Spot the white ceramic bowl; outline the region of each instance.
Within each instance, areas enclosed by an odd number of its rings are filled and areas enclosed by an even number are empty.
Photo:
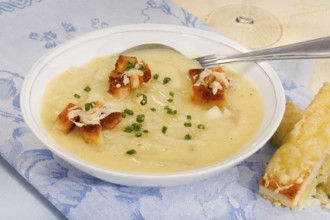
[[[25,79],[21,92],[21,107],[24,119],[32,131],[54,154],[83,171],[94,176],[107,181],[119,184],[135,186],[166,186],[183,184],[209,177],[242,161],[257,151],[267,142],[278,126],[282,118],[285,107],[285,97],[282,85],[277,75],[271,67],[265,62],[256,63],[250,62],[231,64],[231,67],[252,80],[260,90],[265,103],[265,114],[261,129],[252,142],[241,151],[228,159],[207,167],[183,172],[167,173],[137,173],[114,170],[98,166],[85,161],[66,151],[53,140],[44,129],[40,116],[40,109],[43,92],[51,79],[57,74],[62,72],[70,66],[83,64],[96,57],[120,52],[135,45],[149,43],[161,43],[172,47],[188,56],[208,55],[213,53],[226,54],[248,51],[248,49],[228,39],[216,34],[191,28],[167,25],[147,25],[134,25],[118,26],[89,33],[69,41],[59,46],[38,60],[31,69]]]

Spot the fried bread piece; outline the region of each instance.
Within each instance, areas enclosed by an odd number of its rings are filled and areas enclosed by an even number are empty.
[[[71,119],[68,118],[68,114],[70,110],[76,109],[80,109],[82,108],[72,103],[69,103],[60,113],[57,117],[55,122],[55,126],[64,133],[66,134],[70,133],[73,129],[75,125],[74,122],[80,121],[79,120],[79,116],[77,116]]]
[[[151,78],[151,72],[149,67],[144,61],[138,62],[137,57],[131,57],[120,55],[115,65],[115,69],[110,73],[109,80],[109,87],[108,92],[114,97],[118,99],[125,96],[129,91],[139,88],[143,83],[147,83]]]
[[[307,108],[302,117],[295,125],[288,135],[284,143],[274,154],[266,168],[265,173],[259,183],[259,193],[266,198],[274,202],[282,204],[289,207],[304,206],[315,190],[316,185],[322,183],[316,178],[330,150],[330,83],[325,83]]]
[[[102,128],[100,124],[86,124],[88,125],[84,125],[80,128],[82,135],[82,136],[85,142],[89,144],[98,144],[100,141],[101,140]]]
[[[226,100],[226,91],[230,85],[229,81],[221,67],[209,69],[189,69],[189,76],[193,84],[192,89],[193,87],[193,93],[192,100],[197,104],[202,104],[210,102],[216,102],[224,104]]]
[[[122,75],[122,73],[118,72],[115,70],[113,70],[110,75],[109,78],[109,86],[108,93],[109,93],[114,97],[118,99],[127,95],[130,89],[129,85],[127,83],[125,86],[124,81]]]
[[[122,73],[130,69],[135,67],[135,65],[138,61],[136,57],[132,57],[121,55],[120,55],[117,60],[116,64],[115,65],[115,71]]]
[[[120,123],[122,119],[122,113],[120,112],[114,112],[110,114],[104,118],[100,120],[100,123],[103,128],[108,129],[113,129],[116,125]]]
[[[96,144],[100,142],[102,135],[102,129],[113,129],[117,124],[121,122],[122,116],[121,112],[117,110],[113,109],[106,105],[101,102],[97,101],[98,102],[85,103],[88,104],[88,110],[84,110],[80,107],[71,103],[66,106],[58,116],[56,120],[56,126],[62,131],[66,134],[70,132],[75,126],[80,127],[81,132],[83,136],[84,142],[89,143]]]

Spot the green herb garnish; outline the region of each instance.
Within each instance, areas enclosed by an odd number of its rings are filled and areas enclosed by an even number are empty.
[[[169,95],[172,97],[174,97],[174,93],[171,91],[170,90]]]
[[[174,110],[168,106],[164,106],[165,111],[166,109],[167,114],[173,115],[177,114],[177,110]]]
[[[155,112],[156,110],[156,108],[150,108],[151,111]]]
[[[80,98],[80,95],[78,94],[74,94],[75,99],[76,98]]]
[[[126,108],[122,113],[122,117],[125,118],[126,118],[126,115],[134,115],[134,114],[133,110],[128,109]]]
[[[128,126],[123,130],[128,133],[134,132],[133,131],[133,130],[132,126]]]
[[[153,79],[157,80],[159,78],[159,74],[155,74],[153,77]]]
[[[141,137],[143,135],[141,134],[143,133],[139,132],[134,135],[137,137]]]
[[[190,134],[186,134],[184,138],[186,140],[191,140],[192,138]]]
[[[137,115],[136,121],[140,123],[142,123],[145,119],[145,115],[143,114],[139,115]]]
[[[137,96],[138,97],[142,96],[142,100],[140,102],[141,105],[146,105],[147,103],[147,96],[144,94],[141,93],[137,94]]]
[[[135,67],[135,63],[129,62],[126,64],[126,68],[125,69],[126,71]]]
[[[89,92],[91,91],[91,87],[87,85],[84,89],[84,91]]]
[[[200,124],[196,127],[199,129],[205,129],[205,125],[201,124]]]
[[[190,122],[185,122],[184,125],[186,127],[191,127],[192,125],[192,123]]]
[[[132,123],[131,125],[127,126],[124,130],[125,132],[130,133],[134,131],[137,132],[141,131],[142,127],[142,124],[136,123]]]
[[[134,114],[133,110],[127,109],[127,108],[123,111],[128,115],[133,115]]]
[[[132,155],[137,153],[135,149],[131,149],[127,151],[126,154],[131,155]]]
[[[192,117],[191,115],[187,115],[186,118],[190,120]]]
[[[142,126],[142,124],[135,123],[131,123],[133,124],[131,125],[133,129],[133,131],[135,131],[139,132],[141,130]]]
[[[170,82],[171,80],[171,78],[169,77],[165,77],[163,80],[163,84],[166,84]]]
[[[171,103],[175,100],[172,99],[168,99],[167,101]]]
[[[96,102],[92,101],[94,102],[86,103],[84,104],[85,110],[86,111],[90,110],[91,109],[95,106]]]
[[[162,131],[163,134],[166,134],[168,127],[164,126],[163,126],[161,131]]]

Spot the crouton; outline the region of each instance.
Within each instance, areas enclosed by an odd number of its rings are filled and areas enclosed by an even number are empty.
[[[120,112],[115,112],[110,114],[104,118],[100,120],[101,126],[106,129],[113,129],[116,125],[120,123],[122,119],[122,113]]]
[[[68,116],[69,111],[75,109],[80,109],[82,108],[72,103],[69,103],[60,113],[57,117],[55,122],[55,126],[64,133],[67,134],[71,132],[75,126],[74,121],[79,121],[79,116],[77,116],[70,120]]]
[[[89,124],[85,125],[80,128],[84,141],[89,144],[98,144],[100,141],[101,140],[102,128],[100,124]]]
[[[226,76],[221,67],[209,69],[189,69],[189,76],[193,84],[192,88],[193,90],[192,100],[197,104],[202,104],[210,102],[217,102],[221,104],[224,104],[226,100],[226,90],[230,87],[229,81]]]
[[[115,71],[122,73],[123,73],[128,70],[135,67],[135,66],[138,61],[136,57],[132,57],[121,55],[120,55],[117,60],[116,64],[115,65]]]
[[[55,124],[63,133],[68,134],[75,126],[79,127],[82,134],[83,138],[86,143],[97,144],[100,142],[102,135],[102,129],[113,129],[117,124],[121,122],[122,117],[122,113],[120,111],[113,109],[99,101],[96,101],[92,106],[89,110],[84,110],[80,107],[71,103],[68,104],[58,116],[56,120]]]
[[[151,72],[148,65],[143,62],[139,62],[135,57],[131,57],[120,55],[116,63],[115,68],[109,75],[109,87],[108,92],[114,97],[118,99],[125,96],[131,90],[139,88],[143,83],[147,83],[151,78]]]
[[[121,73],[116,71],[117,70],[113,70],[110,75],[109,78],[109,86],[108,93],[109,93],[115,98],[120,99],[118,98],[123,97],[127,94],[128,94],[129,90],[130,89],[128,84],[126,85],[124,85],[123,78]]]
[[[137,68],[143,72],[142,80],[145,84],[146,83],[151,79],[151,71],[148,65],[149,64],[144,63],[146,62],[141,61],[140,63],[139,61],[139,67]]]

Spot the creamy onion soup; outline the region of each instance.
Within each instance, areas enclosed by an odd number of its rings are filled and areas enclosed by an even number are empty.
[[[201,68],[197,63],[171,50],[165,49],[146,49],[126,55],[136,57],[148,64],[152,75],[150,80],[135,90],[131,90],[127,95],[119,99],[112,97],[108,92],[109,84],[108,80],[110,72],[113,70],[118,56],[108,56],[97,58],[80,67],[71,67],[54,78],[47,87],[42,100],[41,114],[45,129],[58,144],[71,153],[82,159],[101,166],[113,169],[137,172],[170,172],[183,171],[207,166],[226,159],[244,148],[254,137],[260,128],[264,115],[264,104],[257,88],[251,81],[242,75],[234,72],[227,68],[223,68],[232,86],[227,90],[226,105],[218,105],[214,103],[198,104],[192,102],[192,82],[188,75],[188,69]],[[65,134],[56,128],[55,123],[56,117],[69,102],[82,106],[99,101],[121,111],[123,115],[121,122],[114,129],[102,131],[102,138],[99,144],[88,144],[82,139],[79,127],[74,128],[69,134]],[[139,124],[139,130],[129,129],[134,124]]]

